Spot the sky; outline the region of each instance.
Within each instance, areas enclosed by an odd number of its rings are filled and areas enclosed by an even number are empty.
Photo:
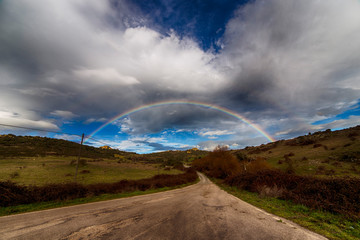
[[[201,1],[197,0],[61,0],[0,0],[0,134],[9,134],[43,136],[65,139],[79,142],[82,132],[86,137],[86,144],[96,146],[108,145],[121,150],[143,153],[194,148],[211,150],[218,145],[226,145],[233,149],[268,143],[273,140],[287,139],[312,132],[330,129],[335,130],[360,125],[360,0],[302,0],[254,0],[250,1],[220,0]],[[5,125],[18,126],[37,130],[10,127]]]

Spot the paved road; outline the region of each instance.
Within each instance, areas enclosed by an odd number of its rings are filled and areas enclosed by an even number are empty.
[[[0,218],[0,239],[24,239],[28,240],[35,239],[156,239],[179,239],[183,240],[190,239],[276,239],[325,239],[325,238],[302,228],[291,222],[269,214],[252,206],[221,190],[200,173],[201,181],[197,184],[180,189],[153,194],[94,203],[23,214],[3,217]]]

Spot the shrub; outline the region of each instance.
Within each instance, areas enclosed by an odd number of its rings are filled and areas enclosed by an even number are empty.
[[[232,155],[225,147],[218,146],[215,150],[203,158],[194,160],[193,167],[199,171],[202,171],[209,175],[209,176],[224,179],[229,176],[237,174],[241,172],[241,166],[237,158]]]
[[[286,173],[290,174],[294,174],[295,172],[293,164],[293,160],[289,157],[288,156],[288,155],[283,156],[285,157],[285,161],[287,164],[288,165],[286,169]]]
[[[339,159],[340,161],[351,162],[359,163],[360,161],[360,151],[348,151],[344,153],[339,156]]]
[[[265,185],[263,186],[258,186],[257,189],[258,194],[259,192],[260,197],[272,197],[279,198],[283,196],[284,190],[283,188],[279,188],[276,184],[274,186],[270,187]]]
[[[252,173],[254,173],[265,170],[270,169],[270,165],[267,162],[265,158],[257,157],[259,158],[257,158],[249,163],[247,166],[247,172]]]
[[[10,174],[10,178],[14,178],[19,177],[19,173],[18,172],[14,172]]]
[[[321,165],[319,166],[318,167],[319,172],[320,171],[324,171],[325,170],[325,166]]]
[[[353,138],[359,136],[359,133],[355,132],[352,132],[348,134],[348,138]]]
[[[313,177],[299,176],[272,170],[267,170],[255,174],[249,173],[245,173],[230,177],[225,180],[226,184],[250,191],[255,192],[267,191],[272,192],[264,189],[269,188],[275,188],[275,186],[283,191],[280,199],[291,200],[297,203],[305,205],[311,208],[325,210],[346,215],[351,218],[360,219],[360,203],[359,199],[360,193],[360,179],[352,178],[345,178],[318,179]]]
[[[235,157],[241,162],[242,161],[248,161],[250,160],[248,156],[245,154],[239,151],[238,151],[234,153]]]
[[[79,162],[79,166],[83,166],[87,165],[87,161],[84,159],[80,159]],[[71,160],[70,165],[76,165],[77,164],[77,160]]]
[[[342,167],[342,164],[340,162],[336,161],[332,163],[332,165],[338,167]]]

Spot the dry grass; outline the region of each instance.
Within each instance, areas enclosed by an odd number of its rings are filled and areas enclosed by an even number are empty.
[[[5,181],[10,180],[16,183],[26,185],[39,185],[63,183],[69,183],[73,181],[75,173],[76,165],[70,165],[71,161],[75,160],[75,157],[62,157],[48,156],[50,157],[14,158],[0,159],[0,181]],[[85,165],[79,167],[78,182],[82,184],[90,184],[102,182],[115,182],[124,179],[136,180],[137,179],[149,178],[157,174],[178,174],[182,172],[175,169],[168,171],[156,164],[132,163],[119,163],[115,160],[105,159],[98,160],[86,159],[87,161]],[[83,171],[88,172],[87,174],[79,174]],[[18,172],[16,176],[12,173]]]
[[[257,187],[257,192],[258,192],[260,197],[272,197],[279,198],[283,196],[284,192],[284,188],[282,188],[278,187],[275,183],[275,185],[270,187],[265,185]]]

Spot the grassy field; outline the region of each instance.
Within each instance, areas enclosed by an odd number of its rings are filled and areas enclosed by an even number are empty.
[[[13,182],[26,185],[43,185],[51,183],[66,183],[74,181],[74,177],[76,169],[76,157],[66,157],[48,156],[46,157],[34,157],[8,158],[0,159],[0,181],[5,181],[10,180]],[[178,174],[182,172],[175,169],[166,170],[158,165],[156,164],[130,163],[122,162],[117,160],[107,159],[96,160],[92,159],[83,159],[86,160],[86,164],[79,166],[77,179],[80,184],[89,184],[102,182],[104,183],[115,182],[123,179],[134,180],[146,178],[149,178],[157,174]]]
[[[296,204],[290,201],[286,201],[271,197],[260,197],[259,194],[238,189],[238,188],[222,184],[220,180],[212,179],[216,184],[229,193],[253,205],[263,209],[268,212],[290,220],[302,226],[320,234],[330,239],[339,240],[351,240],[360,239],[360,221],[352,221],[340,215],[330,213],[318,210],[313,210],[303,205]]]

